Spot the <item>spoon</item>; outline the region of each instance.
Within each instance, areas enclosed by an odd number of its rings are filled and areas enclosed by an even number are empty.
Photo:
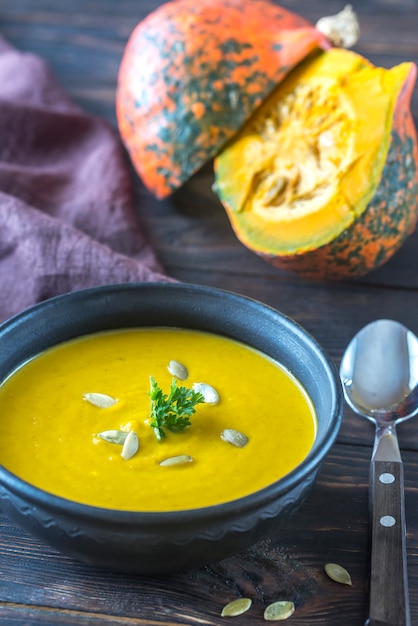
[[[411,626],[410,616],[406,558],[404,484],[403,466],[396,433],[396,425],[418,413],[418,338],[402,324],[388,319],[381,319],[368,324],[351,340],[343,356],[340,367],[340,375],[347,404],[358,414],[375,423],[375,437],[370,469],[371,559],[369,614],[365,626]]]

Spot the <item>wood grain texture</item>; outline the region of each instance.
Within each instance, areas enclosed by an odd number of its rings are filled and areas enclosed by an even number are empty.
[[[167,625],[226,624],[220,613],[224,604],[245,594],[253,599],[252,609],[235,622],[243,626],[265,623],[261,615],[266,604],[277,599],[292,599],[297,607],[289,622],[295,626],[362,626],[368,611],[369,528],[368,523],[368,475],[374,428],[346,409],[341,435],[325,462],[312,493],[293,518],[252,549],[219,563],[175,576],[152,578],[116,574],[81,564],[44,546],[0,514],[0,623],[10,625]],[[210,162],[173,196],[161,202],[153,199],[132,170],[137,216],[169,275],[183,281],[215,286],[259,299],[297,320],[325,347],[338,367],[345,345],[362,326],[379,316],[397,319],[418,334],[418,231],[411,237],[389,263],[363,279],[339,283],[309,282],[271,267],[240,244],[231,229],[226,214],[210,187],[214,179]],[[72,98],[92,114],[99,115],[115,127],[115,92],[118,69],[125,43],[136,23],[162,2],[151,0],[23,0],[0,3],[0,33],[19,49],[43,56]],[[355,49],[375,63],[387,67],[408,59],[418,63],[418,0],[352,0],[360,20],[362,36]],[[408,565],[412,625],[418,623],[418,422],[412,420],[400,426],[398,432],[404,464]],[[340,10],[344,4],[333,0],[285,0],[281,4],[314,22],[320,17]],[[345,566],[352,576],[353,586],[339,585],[327,578],[322,567],[331,560]],[[418,86],[411,99],[414,118],[418,124]]]
[[[372,460],[370,475],[371,545],[370,605],[369,616],[371,626],[380,622],[389,623],[394,626],[410,626],[409,596],[407,574],[406,534],[405,519],[403,466],[401,461],[394,461]],[[393,483],[385,484],[379,479],[384,473],[394,477]],[[394,522],[384,523],[384,518],[390,518]]]

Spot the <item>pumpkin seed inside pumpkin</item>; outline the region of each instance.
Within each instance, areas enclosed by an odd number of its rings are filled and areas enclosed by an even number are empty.
[[[335,563],[327,563],[324,567],[326,573],[330,579],[341,584],[352,585],[352,581],[350,575],[346,569],[340,565]]]
[[[232,601],[225,605],[221,613],[221,617],[233,617],[238,616],[248,611],[252,604],[252,600],[248,598],[239,598]]]
[[[268,621],[279,621],[288,619],[295,611],[295,606],[293,602],[289,601],[277,601],[267,606],[264,612],[264,619]]]

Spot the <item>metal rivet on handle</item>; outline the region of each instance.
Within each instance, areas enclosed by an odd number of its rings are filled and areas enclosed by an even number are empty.
[[[393,474],[389,473],[382,473],[379,477],[380,482],[384,484],[390,484],[394,482],[395,481],[395,477]]]

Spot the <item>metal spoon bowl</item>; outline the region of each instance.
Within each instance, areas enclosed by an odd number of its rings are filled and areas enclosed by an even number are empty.
[[[411,626],[410,617],[406,559],[404,490],[403,466],[396,433],[396,425],[418,414],[418,338],[403,325],[393,320],[381,319],[368,324],[354,337],[347,347],[340,364],[340,375],[347,404],[358,414],[375,423],[375,438],[370,469],[370,506],[372,535],[369,616],[366,622],[367,626]]]

